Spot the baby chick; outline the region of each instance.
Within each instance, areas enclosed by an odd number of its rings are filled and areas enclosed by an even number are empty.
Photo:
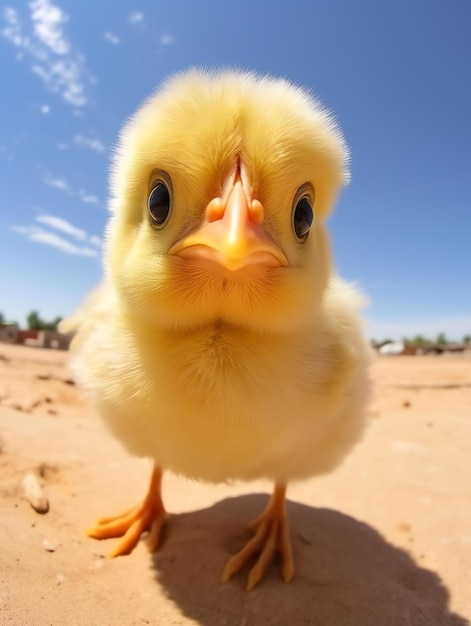
[[[227,564],[222,577],[226,581],[256,554],[260,555],[247,580],[249,590],[261,579],[277,550],[281,553],[283,580],[290,581],[294,571],[285,501],[287,483],[327,472],[337,466],[362,433],[368,390],[368,346],[362,335],[358,311],[363,301],[354,289],[335,276],[325,222],[340,186],[347,180],[347,145],[331,116],[304,91],[285,81],[234,71],[208,72],[193,70],[173,78],[134,115],[122,133],[112,175],[111,219],[109,224],[105,260],[105,280],[83,314],[74,343],[76,376],[110,429],[134,455],[152,457],[155,466],[144,503],[122,515],[100,520],[88,533],[97,538],[122,537],[112,555],[129,554],[146,530],[151,551],[157,549],[166,513],[161,497],[161,478],[165,469],[198,480],[214,482],[268,478],[275,482],[270,504],[252,524],[254,536]]]

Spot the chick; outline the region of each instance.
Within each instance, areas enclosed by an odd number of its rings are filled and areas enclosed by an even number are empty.
[[[328,472],[335,468],[362,434],[368,391],[368,346],[362,335],[360,316],[361,296],[335,275],[325,223],[339,189],[348,177],[346,144],[332,117],[308,93],[284,80],[235,71],[208,72],[192,70],[174,77],[133,116],[123,131],[114,162],[104,281],[84,312],[74,342],[76,376],[107,425],[132,454],[153,459],[154,465],[149,490],[142,504],[122,515],[100,520],[88,533],[98,539],[122,537],[112,555],[130,554],[146,530],[150,549],[157,550],[166,515],[161,496],[162,472],[169,470],[193,479],[212,482],[270,478],[275,488],[267,507],[253,523],[254,537],[227,563],[222,577],[225,582],[256,554],[260,556],[248,576],[247,588],[254,588],[279,550],[283,580],[291,580],[294,569],[285,499],[287,483]]]

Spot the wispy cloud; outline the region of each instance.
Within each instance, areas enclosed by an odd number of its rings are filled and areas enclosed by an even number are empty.
[[[44,181],[47,185],[58,189],[70,194],[72,194],[70,187],[66,180],[59,178],[57,178],[47,175]]]
[[[47,105],[42,105],[40,109],[41,113],[46,114],[48,114],[50,111],[50,107]]]
[[[54,176],[49,173],[44,177],[44,183],[49,186],[64,192],[70,196],[79,198],[84,203],[88,204],[101,205],[100,201],[96,195],[89,193],[83,189],[75,191],[65,179]],[[64,150],[69,148],[67,144],[61,144],[60,149]]]
[[[57,216],[49,215],[41,215],[36,218],[37,222],[44,224],[54,229],[59,230],[68,235],[80,241],[84,241],[87,239],[87,235],[85,231],[74,226],[69,222]]]
[[[85,231],[75,226],[63,218],[58,216],[47,214],[37,215],[35,221],[41,225],[34,224],[26,226],[13,226],[12,229],[28,239],[32,241],[45,244],[56,248],[68,254],[85,256],[90,257],[98,257],[100,253],[102,245],[102,239],[96,235],[90,235]]]
[[[96,247],[92,248],[86,245],[78,245],[69,241],[58,235],[54,232],[46,230],[39,226],[33,225],[28,226],[13,226],[13,231],[14,230],[28,239],[35,242],[40,243],[54,247],[68,254],[90,257],[99,257],[99,251]]]
[[[166,48],[167,48],[175,42],[175,38],[172,34],[168,33],[164,33],[164,34],[159,36],[157,39],[156,53],[159,55],[163,54]]]
[[[24,47],[29,43],[27,39],[23,37],[22,30],[17,11],[9,6],[4,9],[4,17],[6,25],[2,30],[2,35],[14,45],[19,48]]]
[[[103,143],[99,139],[85,136],[80,134],[74,136],[74,142],[79,145],[89,148],[97,152],[101,153],[105,151],[105,147]]]
[[[42,64],[36,63],[31,67],[32,71],[40,77],[51,91],[61,93],[64,100],[73,105],[78,106],[82,106],[86,104],[88,100],[85,94],[85,88],[83,80],[83,57],[80,57],[76,60],[70,58],[50,61]]]
[[[87,194],[85,191],[81,190],[79,192],[80,199],[85,203],[88,204],[92,204],[99,205],[100,203],[99,199],[94,195],[92,194]]]
[[[142,24],[144,20],[144,16],[142,12],[133,12],[128,18],[129,23],[134,24]]]
[[[59,7],[55,6],[48,0],[35,0],[29,4],[31,11],[31,17],[34,27],[34,33],[39,41],[57,55],[64,55],[69,53],[70,43],[66,40],[62,31],[62,25],[66,22],[68,18]]]
[[[75,106],[83,106],[89,101],[86,92],[86,82],[93,82],[93,78],[87,70],[85,58],[74,51],[71,44],[66,37],[64,27],[69,18],[61,9],[49,0],[34,0],[28,4],[30,10],[29,23],[26,28],[17,10],[11,7],[6,7],[3,12],[5,25],[0,33],[19,50],[19,60],[24,56],[28,56],[34,60],[30,70],[42,79],[45,84],[51,91],[60,93],[65,101]]]
[[[104,39],[110,43],[114,45],[116,45],[120,43],[120,38],[116,35],[115,34],[108,31],[104,33]]]
[[[101,249],[103,245],[103,242],[101,238],[97,236],[92,236],[89,238],[89,242],[93,245],[97,247],[99,249]]]
[[[165,34],[159,39],[159,44],[161,47],[165,47],[171,44],[175,41],[175,37],[173,35],[169,34]]]

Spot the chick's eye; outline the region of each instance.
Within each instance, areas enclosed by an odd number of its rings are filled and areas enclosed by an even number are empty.
[[[313,222],[313,210],[307,197],[302,197],[297,203],[293,211],[293,229],[296,236],[299,241],[303,241],[305,240]]]
[[[166,184],[160,181],[155,186],[150,193],[148,201],[148,210],[154,225],[158,227],[163,227],[167,221],[170,215],[170,195]]]

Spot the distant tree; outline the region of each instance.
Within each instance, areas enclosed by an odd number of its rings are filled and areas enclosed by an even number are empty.
[[[419,334],[412,338],[413,339],[404,338],[403,341],[406,344],[415,346],[420,347],[425,347],[430,346],[432,342],[428,339],[422,335]]]
[[[34,330],[49,330],[56,331],[59,324],[62,319],[60,316],[51,321],[46,321],[42,319],[37,311],[34,310],[27,316],[28,328]]]
[[[431,341],[420,334],[414,337],[413,341],[414,345],[418,346],[419,347],[425,347],[431,344]]]
[[[465,335],[463,338],[463,343],[467,344],[471,343],[471,335]]]
[[[436,343],[440,345],[445,345],[449,342],[448,341],[444,332],[440,333],[439,333],[436,340]]]
[[[47,322],[43,321],[43,330],[47,330],[56,331],[59,324],[62,320],[62,316],[61,318],[60,316],[49,322]]]
[[[5,316],[1,311],[0,313],[0,326],[11,325],[17,326],[19,327],[20,326],[16,321],[7,319]]]
[[[38,311],[33,310],[28,314],[27,319],[28,329],[33,330],[42,330],[42,321],[39,315]]]

